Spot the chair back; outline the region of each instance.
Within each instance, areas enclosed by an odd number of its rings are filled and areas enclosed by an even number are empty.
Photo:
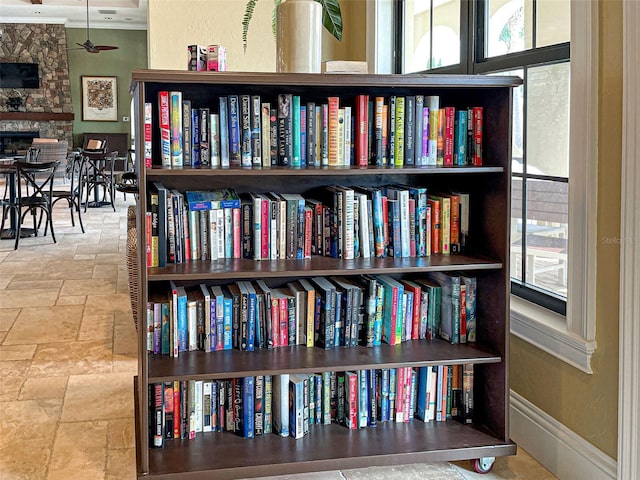
[[[63,141],[39,143],[31,146],[38,149],[39,153],[37,157],[37,162],[42,163],[57,162],[64,162],[68,154],[68,142],[64,139]]]
[[[85,138],[82,150],[85,152],[94,153],[106,153],[107,149],[107,142],[106,138],[89,138]]]
[[[50,201],[53,187],[55,172],[60,162],[59,161],[40,163],[36,163],[17,161],[15,164],[17,171],[17,184],[18,204],[41,205],[48,205]],[[30,190],[29,194],[24,193]]]

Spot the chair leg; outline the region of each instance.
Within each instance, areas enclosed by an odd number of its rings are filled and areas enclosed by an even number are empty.
[[[80,199],[78,199],[77,202],[77,212],[82,233],[85,233],[85,230],[83,224],[81,212],[80,203]],[[77,201],[73,200],[72,201],[73,204],[71,208],[74,209],[72,208],[76,207],[76,202]]]
[[[52,210],[50,209],[46,211],[47,217],[47,222],[49,223],[51,231],[51,235],[54,243],[57,243],[55,236],[52,216]]]

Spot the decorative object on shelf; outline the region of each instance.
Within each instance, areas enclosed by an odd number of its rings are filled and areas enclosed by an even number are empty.
[[[117,121],[117,77],[108,77],[82,76],[81,80],[82,92],[82,121]]]
[[[276,72],[320,73],[322,45],[321,25],[322,9],[319,3],[314,0],[285,0],[276,7]]]
[[[339,0],[304,0],[303,2],[288,0],[291,3],[319,3],[321,7],[322,23],[329,33],[339,41],[342,41],[342,32],[343,26]],[[321,41],[320,31],[316,32],[302,26],[311,20],[301,16],[306,13],[300,13],[301,17],[300,23],[292,23],[287,25],[283,25],[284,31],[289,32],[296,37],[284,36],[291,44],[295,44],[295,40],[301,35],[307,35],[305,43],[314,38],[319,44]],[[248,32],[249,25],[252,18],[254,10],[258,0],[249,0],[246,5],[244,17],[242,23],[243,29],[242,36],[244,52],[246,53]],[[277,40],[278,36],[276,30],[277,9],[281,3],[286,3],[286,1],[278,0],[274,0],[274,8],[272,18],[272,28]],[[307,12],[311,11],[311,7],[302,7],[298,6],[292,7],[291,4],[288,8],[299,10],[306,8],[303,12]]]

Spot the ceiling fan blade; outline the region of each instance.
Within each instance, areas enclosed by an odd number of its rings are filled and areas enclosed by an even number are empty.
[[[97,45],[93,47],[98,50],[112,50],[119,49],[119,47],[115,46],[101,45]]]

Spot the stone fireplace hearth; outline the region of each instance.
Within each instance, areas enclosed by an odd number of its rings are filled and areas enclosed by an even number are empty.
[[[73,114],[69,74],[69,67],[66,46],[66,31],[64,25],[56,24],[3,24],[3,40],[0,44],[0,62],[11,62],[36,63],[39,67],[40,89],[24,89],[0,88],[0,134],[3,138],[2,146],[8,145],[4,139],[6,132],[27,135],[35,131],[39,137],[67,140],[69,145],[73,145]],[[9,97],[15,97],[19,93],[23,103],[17,110],[10,108],[7,104]]]

